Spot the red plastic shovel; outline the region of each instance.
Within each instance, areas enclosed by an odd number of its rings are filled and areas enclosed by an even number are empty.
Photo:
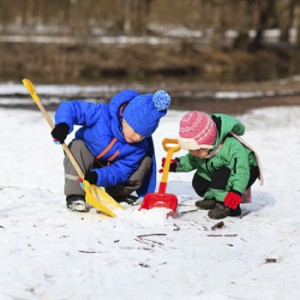
[[[173,153],[174,153],[180,150],[180,147],[177,139],[164,138],[162,142],[163,147],[166,152],[167,150],[167,155],[164,166],[163,171],[162,178],[160,183],[158,192],[150,193],[145,196],[141,205],[139,209],[149,209],[161,207],[170,209],[174,212],[176,212],[178,201],[177,197],[173,194],[166,193],[167,181],[170,165]],[[177,146],[172,147],[167,144],[174,144]]]

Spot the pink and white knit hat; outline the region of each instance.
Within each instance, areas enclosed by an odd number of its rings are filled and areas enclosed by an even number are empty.
[[[196,150],[202,148],[209,149],[213,149],[214,145],[216,139],[217,131],[215,122],[207,114],[202,112],[193,111],[184,115],[180,122],[179,137],[179,143],[182,149],[189,150]]]

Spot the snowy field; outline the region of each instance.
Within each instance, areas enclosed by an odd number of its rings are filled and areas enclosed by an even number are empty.
[[[265,184],[261,187],[257,181],[252,189],[252,203],[242,205],[242,216],[237,218],[225,218],[223,227],[216,229],[211,228],[219,221],[208,219],[206,211],[197,210],[193,203],[198,199],[191,186],[192,174],[169,174],[167,191],[178,196],[179,202],[178,212],[175,218],[165,219],[165,211],[156,209],[144,213],[138,211],[138,206],[129,207],[116,218],[105,218],[91,209],[89,213],[83,214],[70,212],[66,209],[63,190],[62,148],[52,143],[49,127],[39,111],[0,109],[0,163],[0,300],[65,299],[129,299],[157,300],[206,299],[265,299],[299,299],[300,289],[300,187],[299,182],[300,152],[300,107],[260,108],[238,117],[247,127],[245,138],[259,153],[263,165]],[[177,137],[178,123],[185,112],[169,111],[154,136],[158,163],[165,154],[160,141],[165,137]]]

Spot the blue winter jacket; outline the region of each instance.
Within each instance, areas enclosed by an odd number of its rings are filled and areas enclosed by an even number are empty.
[[[73,131],[75,125],[81,126],[75,135],[75,139],[83,140],[88,148],[95,157],[99,157],[111,142],[113,144],[109,151],[101,157],[101,162],[108,165],[102,168],[92,169],[97,173],[98,177],[97,186],[107,187],[122,183],[128,180],[130,176],[139,166],[142,159],[147,155],[152,157],[152,170],[144,180],[142,186],[137,192],[140,197],[155,190],[156,182],[156,169],[155,156],[152,137],[147,138],[140,142],[131,144],[127,143],[122,133],[122,128],[121,124],[122,118],[121,114],[122,106],[140,94],[135,91],[131,90],[123,90],[114,96],[111,100],[109,104],[96,104],[78,100],[60,103],[55,115],[55,124],[66,123],[70,127],[69,134]]]

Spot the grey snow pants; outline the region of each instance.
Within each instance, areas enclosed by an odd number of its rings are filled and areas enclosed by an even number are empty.
[[[112,196],[115,200],[119,201],[125,198],[132,193],[138,189],[141,185],[145,177],[150,170],[152,165],[152,159],[147,155],[141,162],[139,167],[129,178],[126,182],[119,184],[114,186],[106,187],[106,192]],[[95,158],[88,149],[83,141],[79,140],[74,140],[68,145],[77,162],[84,174],[90,169],[94,162]],[[78,184],[79,177],[75,169],[72,164],[67,155],[65,155],[64,160],[65,177],[65,181],[64,192],[66,196],[75,195],[80,195],[84,196],[85,194],[84,190],[82,190]]]

